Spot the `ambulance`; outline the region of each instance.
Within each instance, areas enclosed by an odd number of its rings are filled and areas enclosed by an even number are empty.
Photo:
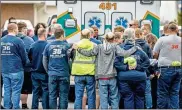
[[[139,20],[140,24],[140,25],[148,23],[151,24],[152,29],[152,33],[153,33],[158,37],[159,37],[160,27],[160,11],[161,1],[147,0],[58,0],[56,1],[57,7],[57,22],[62,25],[62,26],[65,31],[65,36],[67,40],[69,43],[73,43],[79,41],[80,39],[81,30],[95,26],[97,27],[99,32],[99,36],[104,37],[104,35],[111,31],[117,26],[122,26],[126,28],[130,25],[127,24],[132,20],[135,19]],[[75,77],[71,76],[70,81],[70,92],[69,99],[73,100],[74,101],[74,78]]]
[[[152,27],[152,33],[153,33],[158,37],[159,37],[160,27],[160,11],[161,1],[147,0],[57,0],[57,22],[61,24],[63,27],[65,31],[65,36],[68,42],[72,43],[76,42],[80,40],[80,34],[81,30],[94,26],[98,27],[99,31],[99,36],[104,37],[104,36],[107,32],[112,31],[117,26],[122,26],[126,28],[130,25],[127,24],[132,20],[135,19],[139,20],[141,26],[144,23],[150,22],[150,23]]]

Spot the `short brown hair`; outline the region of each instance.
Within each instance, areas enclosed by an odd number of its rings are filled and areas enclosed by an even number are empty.
[[[121,26],[118,26],[114,28],[114,32],[124,32],[125,28]]]
[[[44,28],[39,28],[38,31],[38,36],[40,36],[44,34],[45,32],[46,34],[46,29]]]
[[[150,46],[152,50],[153,49],[156,42],[157,42],[157,38],[154,34],[150,33],[146,36],[145,35],[145,39]]]
[[[142,36],[142,30],[140,28],[136,28],[135,31],[135,37],[137,38],[141,38]]]
[[[18,26],[18,31],[21,32],[23,32],[21,31],[25,28],[27,28],[27,24],[24,22],[20,22],[16,25]]]
[[[17,26],[18,25],[14,23],[10,23],[10,25],[9,23],[7,28],[8,32],[12,32],[18,28]]]
[[[56,28],[54,34],[57,40],[58,39],[62,36],[64,37],[64,30],[59,28],[57,30]]]
[[[115,32],[114,35],[114,39],[121,39],[121,33],[119,32]]]

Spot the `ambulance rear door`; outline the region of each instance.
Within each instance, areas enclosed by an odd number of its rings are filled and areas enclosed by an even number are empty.
[[[109,6],[109,8],[111,5],[111,9],[110,7],[109,9],[109,21],[108,21],[111,27],[109,28],[113,31],[116,26],[124,26],[122,27],[126,28],[130,25],[127,24],[132,20],[135,19],[136,9],[136,1],[132,0],[133,1],[126,1],[120,0],[122,1],[114,0],[109,0],[108,4]]]
[[[83,0],[81,5],[82,7],[81,11],[82,15],[82,29],[87,28],[91,28],[89,27],[96,26],[98,29],[98,35],[103,37],[106,33],[106,31],[105,30],[108,24],[108,20],[109,18],[108,14],[108,10],[103,10],[102,8],[102,4],[107,3],[104,1],[95,1],[87,0]]]

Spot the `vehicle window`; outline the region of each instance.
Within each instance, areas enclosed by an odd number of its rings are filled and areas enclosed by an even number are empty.
[[[86,12],[84,16],[84,20],[85,28],[89,28],[93,26],[96,26],[98,29],[98,35],[104,35],[105,33],[106,18],[106,16],[104,12]]]
[[[115,27],[118,26],[124,26],[122,27],[127,28],[128,27],[128,23],[133,19],[133,16],[131,12],[113,12],[111,16],[112,25],[111,23],[112,27],[112,29],[113,31]]]

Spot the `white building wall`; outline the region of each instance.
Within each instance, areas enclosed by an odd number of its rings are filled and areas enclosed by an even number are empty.
[[[37,9],[36,8],[37,11],[36,16],[35,14],[37,20],[35,21],[37,21],[36,24],[39,22],[46,23],[47,25],[48,18],[52,16],[53,15],[57,14],[57,10],[56,6],[50,6],[40,5],[36,7]]]

